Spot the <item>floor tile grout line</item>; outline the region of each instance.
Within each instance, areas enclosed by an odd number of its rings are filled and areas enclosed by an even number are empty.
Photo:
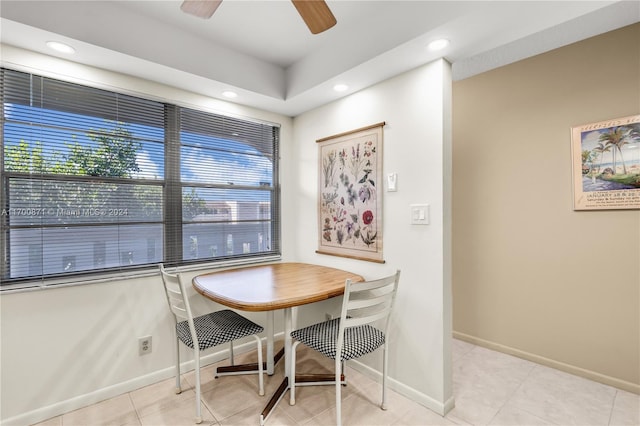
[[[524,386],[527,380],[531,377],[533,373],[538,367],[539,366],[534,363],[532,363],[531,367],[529,370],[528,374],[523,379],[519,385],[513,392],[509,398],[505,401],[505,403],[500,409],[504,408],[504,407],[508,402],[512,400],[512,399],[518,391],[519,390]],[[530,413],[537,416],[535,417],[540,417],[535,413]]]
[[[533,372],[538,366],[534,364],[528,374],[521,382],[518,387],[514,390],[510,397],[508,397],[493,417],[488,423],[490,425],[505,407],[517,392],[525,384],[526,380],[530,377]],[[545,418],[540,417],[539,413],[530,411],[519,407],[516,408],[519,410],[521,410],[547,423],[556,424]]]
[[[539,366],[538,364],[528,361],[526,361],[532,364],[526,376],[521,380],[519,384],[504,401],[499,407],[497,411],[489,421],[488,424],[490,425],[496,418],[501,412],[518,391],[525,383],[527,379],[532,376],[533,371]],[[466,352],[462,358],[466,357],[468,355],[480,346],[475,345],[472,349]],[[544,421],[548,421],[542,418],[536,413],[532,413],[527,410],[522,410],[539,418]],[[509,354],[504,354],[512,358],[521,359]],[[467,421],[463,419],[461,420]]]
[[[607,425],[611,425],[613,414],[615,407],[616,400],[618,396],[619,390],[615,388],[614,389],[615,391],[609,414],[609,418],[607,424]]]
[[[131,391],[126,393],[136,415],[137,420],[139,425],[142,425],[142,419],[139,411],[135,404],[132,396],[132,392]]]

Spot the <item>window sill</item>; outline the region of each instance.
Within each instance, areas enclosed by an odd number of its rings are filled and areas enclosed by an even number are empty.
[[[0,294],[5,294],[61,288],[102,283],[135,279],[149,277],[158,275],[158,269],[156,266],[129,272],[109,273],[98,274],[74,278],[61,278],[29,281],[13,284],[5,284],[0,287]],[[240,259],[218,262],[211,262],[189,265],[181,267],[167,268],[167,270],[174,272],[188,272],[221,269],[238,266],[242,266],[272,262],[281,260],[281,255],[273,255],[258,258]]]

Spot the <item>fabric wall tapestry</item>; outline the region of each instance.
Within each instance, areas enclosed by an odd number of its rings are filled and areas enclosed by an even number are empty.
[[[382,163],[383,127],[385,122],[317,140],[319,149],[318,194],[318,253],[383,263],[382,214]]]

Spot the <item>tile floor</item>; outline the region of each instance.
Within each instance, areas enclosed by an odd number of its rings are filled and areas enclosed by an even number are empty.
[[[485,349],[454,339],[454,392],[456,406],[445,418],[389,390],[388,411],[378,409],[381,385],[347,367],[349,384],[343,391],[343,425],[524,425],[528,426],[539,425],[640,425],[640,396],[610,387],[511,356]],[[183,392],[179,396],[173,393],[173,380],[167,380],[51,419],[37,426],[80,426],[114,425],[193,426],[195,395],[192,385],[194,377],[192,372],[182,376]],[[202,369],[203,425],[259,425],[259,414],[268,398],[281,381],[283,366],[280,362],[273,377],[266,377],[266,397],[257,396],[257,376],[229,376],[213,379],[215,364]],[[267,421],[267,425],[334,425],[335,407],[333,386],[320,387],[304,387],[297,389],[297,404],[290,407],[285,397]],[[330,370],[333,363],[300,346],[298,372]]]

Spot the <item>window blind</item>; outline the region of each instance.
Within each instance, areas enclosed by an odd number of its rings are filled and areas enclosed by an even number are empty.
[[[173,235],[176,250],[182,252],[172,254],[185,260],[193,260],[205,258],[226,258],[279,253],[279,205],[274,178],[274,169],[277,162],[278,129],[271,125],[222,116],[192,109],[182,108],[180,112],[180,193],[172,194],[173,199],[182,198],[182,235]]]
[[[228,117],[2,68],[0,92],[2,99],[2,185],[1,200],[0,272],[3,283],[134,268],[157,263],[179,264],[279,253],[279,204],[276,179],[277,167],[278,126]]]

